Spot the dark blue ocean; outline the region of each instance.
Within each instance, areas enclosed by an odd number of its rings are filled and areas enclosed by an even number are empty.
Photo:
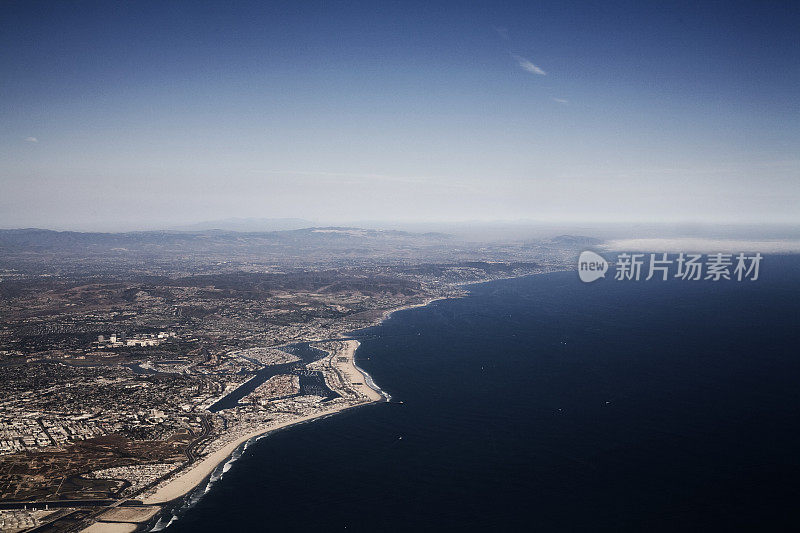
[[[293,531],[425,531],[437,529],[468,531],[796,531],[800,522],[800,257],[769,256],[761,264],[761,279],[755,282],[642,281],[581,283],[574,271],[473,285],[469,297],[396,313],[382,325],[359,332],[358,362],[397,403],[371,405],[277,433],[254,443],[198,503],[167,530],[172,532]]]

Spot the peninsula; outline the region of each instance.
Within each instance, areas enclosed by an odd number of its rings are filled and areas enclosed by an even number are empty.
[[[304,230],[256,234],[187,233],[79,234],[33,230],[0,231],[0,312],[4,318],[0,334],[0,375],[4,387],[0,408],[0,520],[10,531],[45,526],[61,531],[123,531],[166,519],[175,501],[223,471],[225,460],[257,436],[382,399],[353,361],[358,342],[349,333],[375,325],[395,311],[465,294],[464,284],[564,269],[567,259],[582,242],[573,237],[521,243],[453,243],[448,236],[345,228],[313,228]]]

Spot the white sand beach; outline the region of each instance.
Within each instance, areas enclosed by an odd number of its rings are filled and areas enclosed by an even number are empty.
[[[187,470],[178,474],[155,491],[141,500],[146,504],[161,504],[183,496],[201,483],[220,464],[226,461],[238,446],[251,439],[265,433],[325,416],[353,407],[353,404],[340,404],[327,409],[318,411],[310,415],[300,416],[278,423],[266,424],[262,427],[246,433],[206,456]],[[362,404],[379,401],[383,398],[380,393],[369,387],[362,372],[357,369],[354,363],[355,352],[360,343],[355,340],[342,341],[345,348],[331,355],[333,364],[349,382],[349,386],[367,398]]]

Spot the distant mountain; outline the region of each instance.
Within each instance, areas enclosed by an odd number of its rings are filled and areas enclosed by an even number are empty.
[[[199,222],[194,224],[173,227],[168,229],[174,231],[181,231],[196,232],[212,230],[217,230],[241,232],[264,232],[293,230],[314,227],[315,223],[308,220],[296,218],[227,218],[225,219]]]
[[[592,246],[600,244],[604,241],[603,240],[591,237],[574,235],[560,235],[550,239],[551,242],[567,246]]]
[[[171,253],[246,250],[254,252],[299,252],[310,249],[336,250],[361,248],[376,251],[382,247],[431,245],[448,240],[449,235],[433,233],[419,234],[400,231],[341,227],[311,228],[283,231],[255,231],[251,232],[224,230],[188,231],[149,231],[118,233],[100,233],[28,229],[0,230],[0,252],[64,252],[93,253],[141,251]]]

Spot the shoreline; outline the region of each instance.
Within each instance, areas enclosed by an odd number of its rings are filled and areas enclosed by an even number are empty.
[[[133,507],[123,507],[129,511],[129,515],[124,520],[117,517],[119,506],[113,507],[100,514],[94,523],[82,530],[91,533],[111,533],[134,532],[153,524],[153,519],[201,486],[222,465],[228,462],[237,450],[246,445],[249,441],[267,436],[275,432],[330,416],[349,410],[389,400],[391,396],[376,387],[370,375],[355,365],[355,353],[360,345],[359,341],[352,339],[343,339],[344,349],[332,351],[329,355],[333,369],[347,381],[346,386],[360,394],[364,399],[358,403],[338,405],[316,412],[254,429],[232,440],[169,479],[146,495],[119,501],[140,502],[137,506],[139,513],[135,512]]]
[[[370,326],[373,327],[378,326],[388,319],[395,313],[401,311],[418,308],[425,307],[432,303],[439,301],[458,298],[462,296],[443,296],[439,297],[425,299],[422,303],[410,304],[388,310],[383,312],[379,321],[375,326]]]
[[[251,439],[266,436],[273,432],[320,418],[326,417],[347,410],[382,401],[390,401],[391,396],[377,386],[370,375],[355,363],[355,354],[361,343],[354,339],[342,339],[348,347],[345,352],[349,362],[342,368],[336,367],[347,376],[353,388],[353,377],[360,377],[365,385],[361,389],[370,400],[353,405],[340,406],[266,427],[254,430],[234,440],[200,460],[196,465],[168,481],[163,487],[159,488],[152,494],[141,499],[144,505],[167,505],[186,495],[203,482],[218,466],[227,462],[236,449]],[[425,307],[434,302],[439,301],[460,298],[464,295],[427,298],[421,303],[410,304],[384,311],[375,326],[379,325],[399,311]],[[487,283],[498,279],[491,279],[477,282],[465,282],[459,285],[465,288],[469,285]],[[331,353],[332,359],[343,354],[339,353]],[[352,369],[349,374],[347,368]]]
[[[134,497],[127,500],[140,502],[141,515],[124,521],[103,518],[110,513],[107,511],[97,517],[97,521],[84,530],[93,533],[116,533],[142,531],[144,527],[153,525],[152,517],[157,517],[181,499],[191,494],[221,466],[229,461],[235,452],[251,440],[265,437],[275,432],[291,427],[334,415],[349,410],[383,401],[390,402],[392,397],[377,386],[371,376],[355,363],[355,353],[360,345],[360,341],[343,336],[339,341],[345,343],[345,350],[332,352],[329,357],[338,373],[347,377],[351,389],[358,389],[367,399],[359,403],[348,405],[341,405],[315,413],[255,429],[233,440],[191,465],[189,469],[182,471],[146,496],[139,498]],[[384,311],[372,327],[380,325],[395,313],[400,311],[425,307],[434,302],[465,297],[469,292],[469,286],[501,280],[547,273],[547,271],[516,276],[498,278],[475,282],[464,282],[455,284],[464,290],[463,294],[428,298],[421,302],[402,306]],[[341,366],[337,361],[338,357],[347,357],[347,362]]]
[[[151,494],[140,499],[146,505],[163,505],[174,501],[184,496],[199,485],[221,464],[225,463],[239,446],[254,438],[267,435],[275,431],[334,414],[349,409],[381,401],[385,397],[368,385],[358,388],[369,400],[352,405],[340,405],[314,413],[255,429],[231,441],[198,461],[194,466],[168,481],[163,486],[158,488]],[[355,372],[365,384],[367,374],[362,372],[355,364],[355,353],[360,343],[354,340],[343,341],[347,348],[342,352],[334,352],[330,357],[347,357],[348,361],[342,368],[336,367],[349,378],[351,386],[355,388],[352,377],[356,377]],[[349,373],[347,367],[353,368]]]

